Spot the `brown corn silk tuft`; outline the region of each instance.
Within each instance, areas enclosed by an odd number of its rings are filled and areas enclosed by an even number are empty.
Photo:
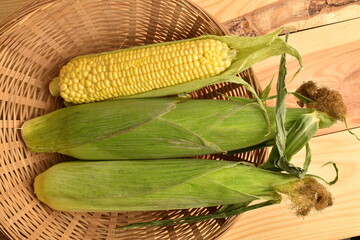
[[[342,96],[338,92],[334,90],[330,90],[329,88],[325,87],[319,87],[312,81],[308,81],[301,85],[296,91],[298,93],[314,101],[313,102],[305,103],[300,100],[299,99],[298,103],[300,107],[305,107],[315,109],[326,113],[330,116],[334,118],[339,120],[343,120],[346,115],[347,110],[342,98]]]
[[[333,200],[331,194],[324,185],[320,184],[317,180],[311,177],[304,177],[306,178],[278,187],[277,189],[279,192],[287,195],[291,202],[291,206],[294,210],[297,216],[306,216],[313,210],[320,211],[324,209],[333,205]]]

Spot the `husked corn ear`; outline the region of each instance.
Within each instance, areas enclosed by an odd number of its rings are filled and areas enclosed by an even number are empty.
[[[52,95],[63,97],[65,101],[77,104],[93,102],[114,98],[143,98],[156,97],[188,93],[212,84],[226,82],[243,83],[236,75],[252,66],[252,65],[269,57],[286,53],[296,57],[301,63],[301,57],[297,51],[286,43],[277,35],[283,30],[280,29],[272,33],[257,37],[222,36],[206,35],[195,38],[169,42],[158,43],[144,46],[140,46],[108,52],[79,56],[73,59],[61,69],[58,77],[54,78],[49,87]]]
[[[60,90],[60,94],[66,101],[76,103],[85,103],[104,100],[117,97],[132,95],[199,79],[206,78],[217,75],[230,66],[232,58],[236,56],[228,45],[218,40],[208,39],[201,39],[192,41],[178,42],[171,44],[142,48],[111,52],[106,54],[102,54],[79,57],[72,60],[61,69],[58,84]]]

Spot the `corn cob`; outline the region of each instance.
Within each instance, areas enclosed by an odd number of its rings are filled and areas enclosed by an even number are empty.
[[[78,56],[62,67],[59,75],[50,84],[50,92],[55,96],[60,95],[67,102],[71,102],[76,104],[94,102],[114,98],[139,97],[154,97],[175,94],[186,93],[214,83],[228,81],[238,81],[234,76],[248,68],[255,63],[271,56],[288,53],[302,61],[297,51],[283,41],[278,36],[282,29],[264,36],[256,37],[218,36],[203,36],[191,39],[149,45],[103,53]]]
[[[72,106],[26,121],[22,128],[23,138],[29,150],[37,152],[57,152],[80,159],[137,159],[185,157],[207,154],[220,153],[226,153],[233,150],[243,149],[273,141],[275,136],[275,109],[267,106],[266,110],[270,120],[271,132],[268,131],[268,126],[264,118],[263,113],[258,104],[248,99],[237,98],[236,100],[197,100],[173,98],[150,98],[148,99],[138,99],[116,100],[85,104]],[[327,127],[336,121],[324,113],[311,109],[288,108],[285,123],[286,129],[290,129],[299,117],[308,114],[314,122],[312,135],[319,128]]]
[[[288,194],[295,205],[298,214],[305,215],[313,209],[320,210],[332,204],[331,197],[325,188],[314,180],[306,179],[299,179],[289,174],[270,171],[234,162],[207,160],[200,159],[196,161],[192,159],[164,159],[160,160],[118,161],[73,161],[57,164],[36,177],[34,185],[36,196],[52,208],[57,210],[82,212],[86,211],[144,211],[178,209],[215,206],[219,205],[247,203],[257,200],[271,200],[278,203],[281,199],[280,193]]]

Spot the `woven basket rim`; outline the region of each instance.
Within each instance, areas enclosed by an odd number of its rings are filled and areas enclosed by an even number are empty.
[[[53,0],[45,0],[43,1],[39,0],[35,0],[16,10],[10,14],[0,21],[0,37],[8,31],[9,31],[20,22],[24,20],[33,13],[29,13],[29,9],[34,8],[49,7],[57,2]],[[228,30],[222,26],[218,20],[214,18],[208,13],[193,2],[187,1],[188,4],[201,13],[219,29],[224,35],[229,34]],[[221,227],[210,239],[215,239],[221,236],[230,228],[237,222],[235,220],[240,216],[235,216],[228,219],[226,225]],[[3,226],[1,229],[6,236],[8,232]],[[249,69],[250,72],[255,79],[255,84],[258,84],[256,80],[255,75],[251,71],[253,70]],[[256,89],[260,92],[259,84]],[[12,236],[7,236],[10,238]]]
[[[44,6],[50,4],[55,4],[54,0],[34,0],[32,1],[28,2],[23,6],[8,14],[2,19],[0,21],[0,35],[2,35],[4,30],[8,27],[13,26],[11,25],[16,24],[16,20],[20,20],[29,15],[25,14],[27,9],[33,7],[37,6],[38,7]],[[224,34],[225,35],[230,34],[229,30],[222,25],[224,24],[221,24],[219,20],[218,20],[207,11],[200,7],[199,5],[192,1],[187,0],[187,4],[191,5],[194,8],[199,12],[201,13],[214,23]]]

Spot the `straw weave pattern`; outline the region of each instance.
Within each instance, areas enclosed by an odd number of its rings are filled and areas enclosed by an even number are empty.
[[[10,238],[18,240],[28,239],[33,240],[70,240],[151,239],[164,239],[189,240],[214,239],[231,226],[235,218],[214,220],[193,224],[187,224],[171,227],[142,228],[131,230],[117,230],[116,227],[130,223],[212,213],[219,207],[169,211],[105,213],[71,213],[55,211],[38,201],[33,192],[33,180],[37,175],[56,163],[69,160],[60,154],[34,153],[27,151],[21,137],[20,129],[24,121],[53,111],[63,107],[62,99],[51,96],[48,90],[48,84],[53,77],[57,76],[61,67],[70,59],[76,56],[91,53],[95,53],[159,42],[183,39],[208,34],[225,35],[226,31],[206,13],[191,3],[184,0],[60,0],[54,1],[44,0],[34,2],[14,13],[0,24],[0,179],[0,230]],[[204,88],[191,94],[195,98],[222,98],[219,92],[226,95],[252,97],[243,87],[233,84],[221,84]],[[251,161],[259,164],[266,153],[262,150],[228,157],[225,159],[235,161],[242,160]],[[240,75],[250,82],[255,88],[259,89],[251,70],[248,70]],[[202,158],[221,160],[226,158],[221,155],[209,155]]]

